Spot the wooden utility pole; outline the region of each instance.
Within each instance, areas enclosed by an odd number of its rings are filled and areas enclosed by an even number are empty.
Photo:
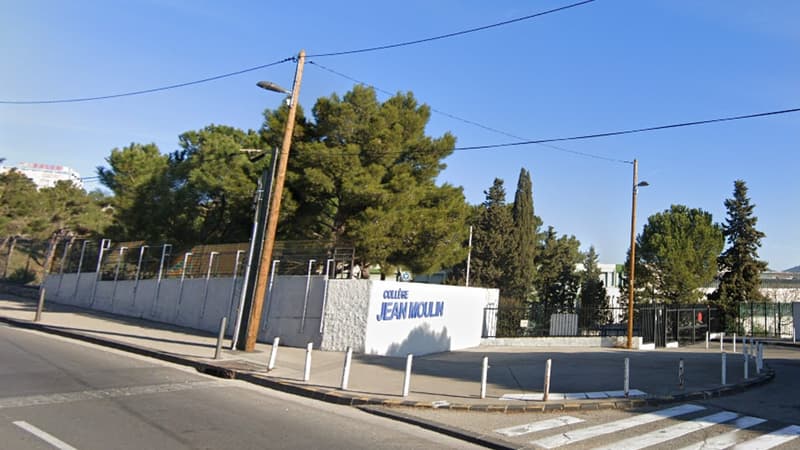
[[[632,203],[631,225],[630,240],[630,266],[628,290],[629,290],[628,309],[627,348],[632,350],[633,342],[634,300],[635,257],[635,231],[636,217],[637,193],[639,185],[638,180],[638,161],[634,158],[633,163]]]
[[[290,101],[289,111],[282,143],[278,159],[277,173],[272,194],[272,199],[269,205],[269,210],[260,261],[258,267],[258,274],[249,314],[247,318],[246,335],[243,351],[254,351],[259,330],[268,281],[270,276],[272,256],[280,211],[282,196],[293,132],[305,58],[305,51],[301,50],[298,56],[295,76]]]

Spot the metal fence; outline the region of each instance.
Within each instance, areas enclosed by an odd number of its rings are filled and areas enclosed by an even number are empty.
[[[753,336],[784,338],[788,338],[793,337],[793,326],[792,303],[754,302],[739,304],[735,327],[730,331]]]
[[[628,326],[623,321],[627,313],[626,308],[573,308],[569,309],[551,308],[538,304],[529,306],[508,308],[504,307],[489,307],[484,309],[484,315],[485,323],[493,323],[497,326],[487,328],[484,332],[484,338],[503,337],[532,337],[555,336],[596,336],[625,335]]]

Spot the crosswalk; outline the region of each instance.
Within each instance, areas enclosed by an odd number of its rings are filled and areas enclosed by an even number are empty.
[[[555,417],[493,430],[498,434],[508,438],[521,439],[529,438],[526,445],[532,448],[554,449],[568,446],[572,447],[600,450],[635,450],[661,446],[683,450],[712,450],[716,449],[765,450],[776,448],[800,448],[800,425],[783,426],[770,424],[766,419],[750,416],[745,416],[729,411],[709,411],[704,406],[692,404],[683,404],[606,422],[591,424],[589,420],[568,415]],[[714,427],[721,427],[713,432]]]

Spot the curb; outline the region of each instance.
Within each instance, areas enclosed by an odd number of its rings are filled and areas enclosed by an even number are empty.
[[[623,399],[577,400],[530,404],[478,404],[450,403],[443,405],[424,402],[378,397],[358,396],[352,395],[335,388],[325,388],[285,381],[274,380],[255,373],[223,367],[219,365],[126,343],[29,321],[0,316],[0,321],[16,327],[30,329],[90,343],[194,368],[202,373],[225,379],[237,379],[279,391],[340,405],[359,407],[366,406],[396,408],[417,408],[449,410],[467,412],[519,413],[613,409],[628,409],[646,406],[654,406],[679,402],[702,400],[736,394],[771,381],[775,374],[765,361],[765,369],[761,375],[736,384],[721,386],[712,390],[690,392],[667,396],[657,396]]]

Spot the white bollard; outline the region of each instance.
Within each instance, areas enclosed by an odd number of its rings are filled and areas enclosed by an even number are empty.
[[[626,357],[624,361],[624,394],[626,398],[629,396],[630,384],[630,360]]]
[[[736,353],[736,333],[733,333],[733,347],[732,352],[735,353]]]
[[[745,357],[747,357],[748,353],[748,348],[747,337],[746,334],[743,338],[743,347],[742,352]]]
[[[551,359],[547,359],[546,362],[544,381],[543,392],[543,401],[548,401],[549,397],[550,383],[550,379],[552,363]]]
[[[681,358],[679,361],[678,378],[679,376],[679,387],[682,391],[683,390],[685,385],[685,373],[684,360]]]
[[[756,352],[756,364],[757,372],[760,374],[763,369],[763,343],[759,343]]]
[[[706,332],[705,347],[707,351],[709,348],[709,333],[707,330]]]
[[[313,343],[308,343],[307,348],[305,360],[305,365],[303,379],[304,382],[308,382],[310,380],[311,364],[311,355],[313,347]]]
[[[224,337],[224,335],[226,328],[227,321],[227,317],[222,317],[221,319],[218,336],[217,342],[215,350],[214,359],[217,360],[221,358],[221,354]]]
[[[720,335],[719,339],[720,345],[720,351],[723,352],[724,352],[724,332],[721,332]]]
[[[341,390],[347,390],[349,382],[350,371],[352,356],[352,348],[348,346],[345,357],[343,370],[341,384]]]
[[[408,354],[407,356],[405,374],[403,386],[402,396],[406,398],[409,394],[410,385],[411,369],[412,371],[413,354]]]
[[[727,369],[726,371],[727,359],[727,354],[723,351],[721,355],[721,379],[722,385],[726,385],[727,383],[726,375]]]
[[[749,363],[747,354],[743,352],[744,368],[744,378],[745,380],[749,378]]]
[[[273,370],[275,366],[277,354],[278,349],[280,341],[280,337],[275,337],[272,346],[269,360],[268,365],[268,370]]]
[[[480,396],[481,400],[486,398],[486,391],[488,372],[488,357],[484,356],[482,362],[481,379]]]

